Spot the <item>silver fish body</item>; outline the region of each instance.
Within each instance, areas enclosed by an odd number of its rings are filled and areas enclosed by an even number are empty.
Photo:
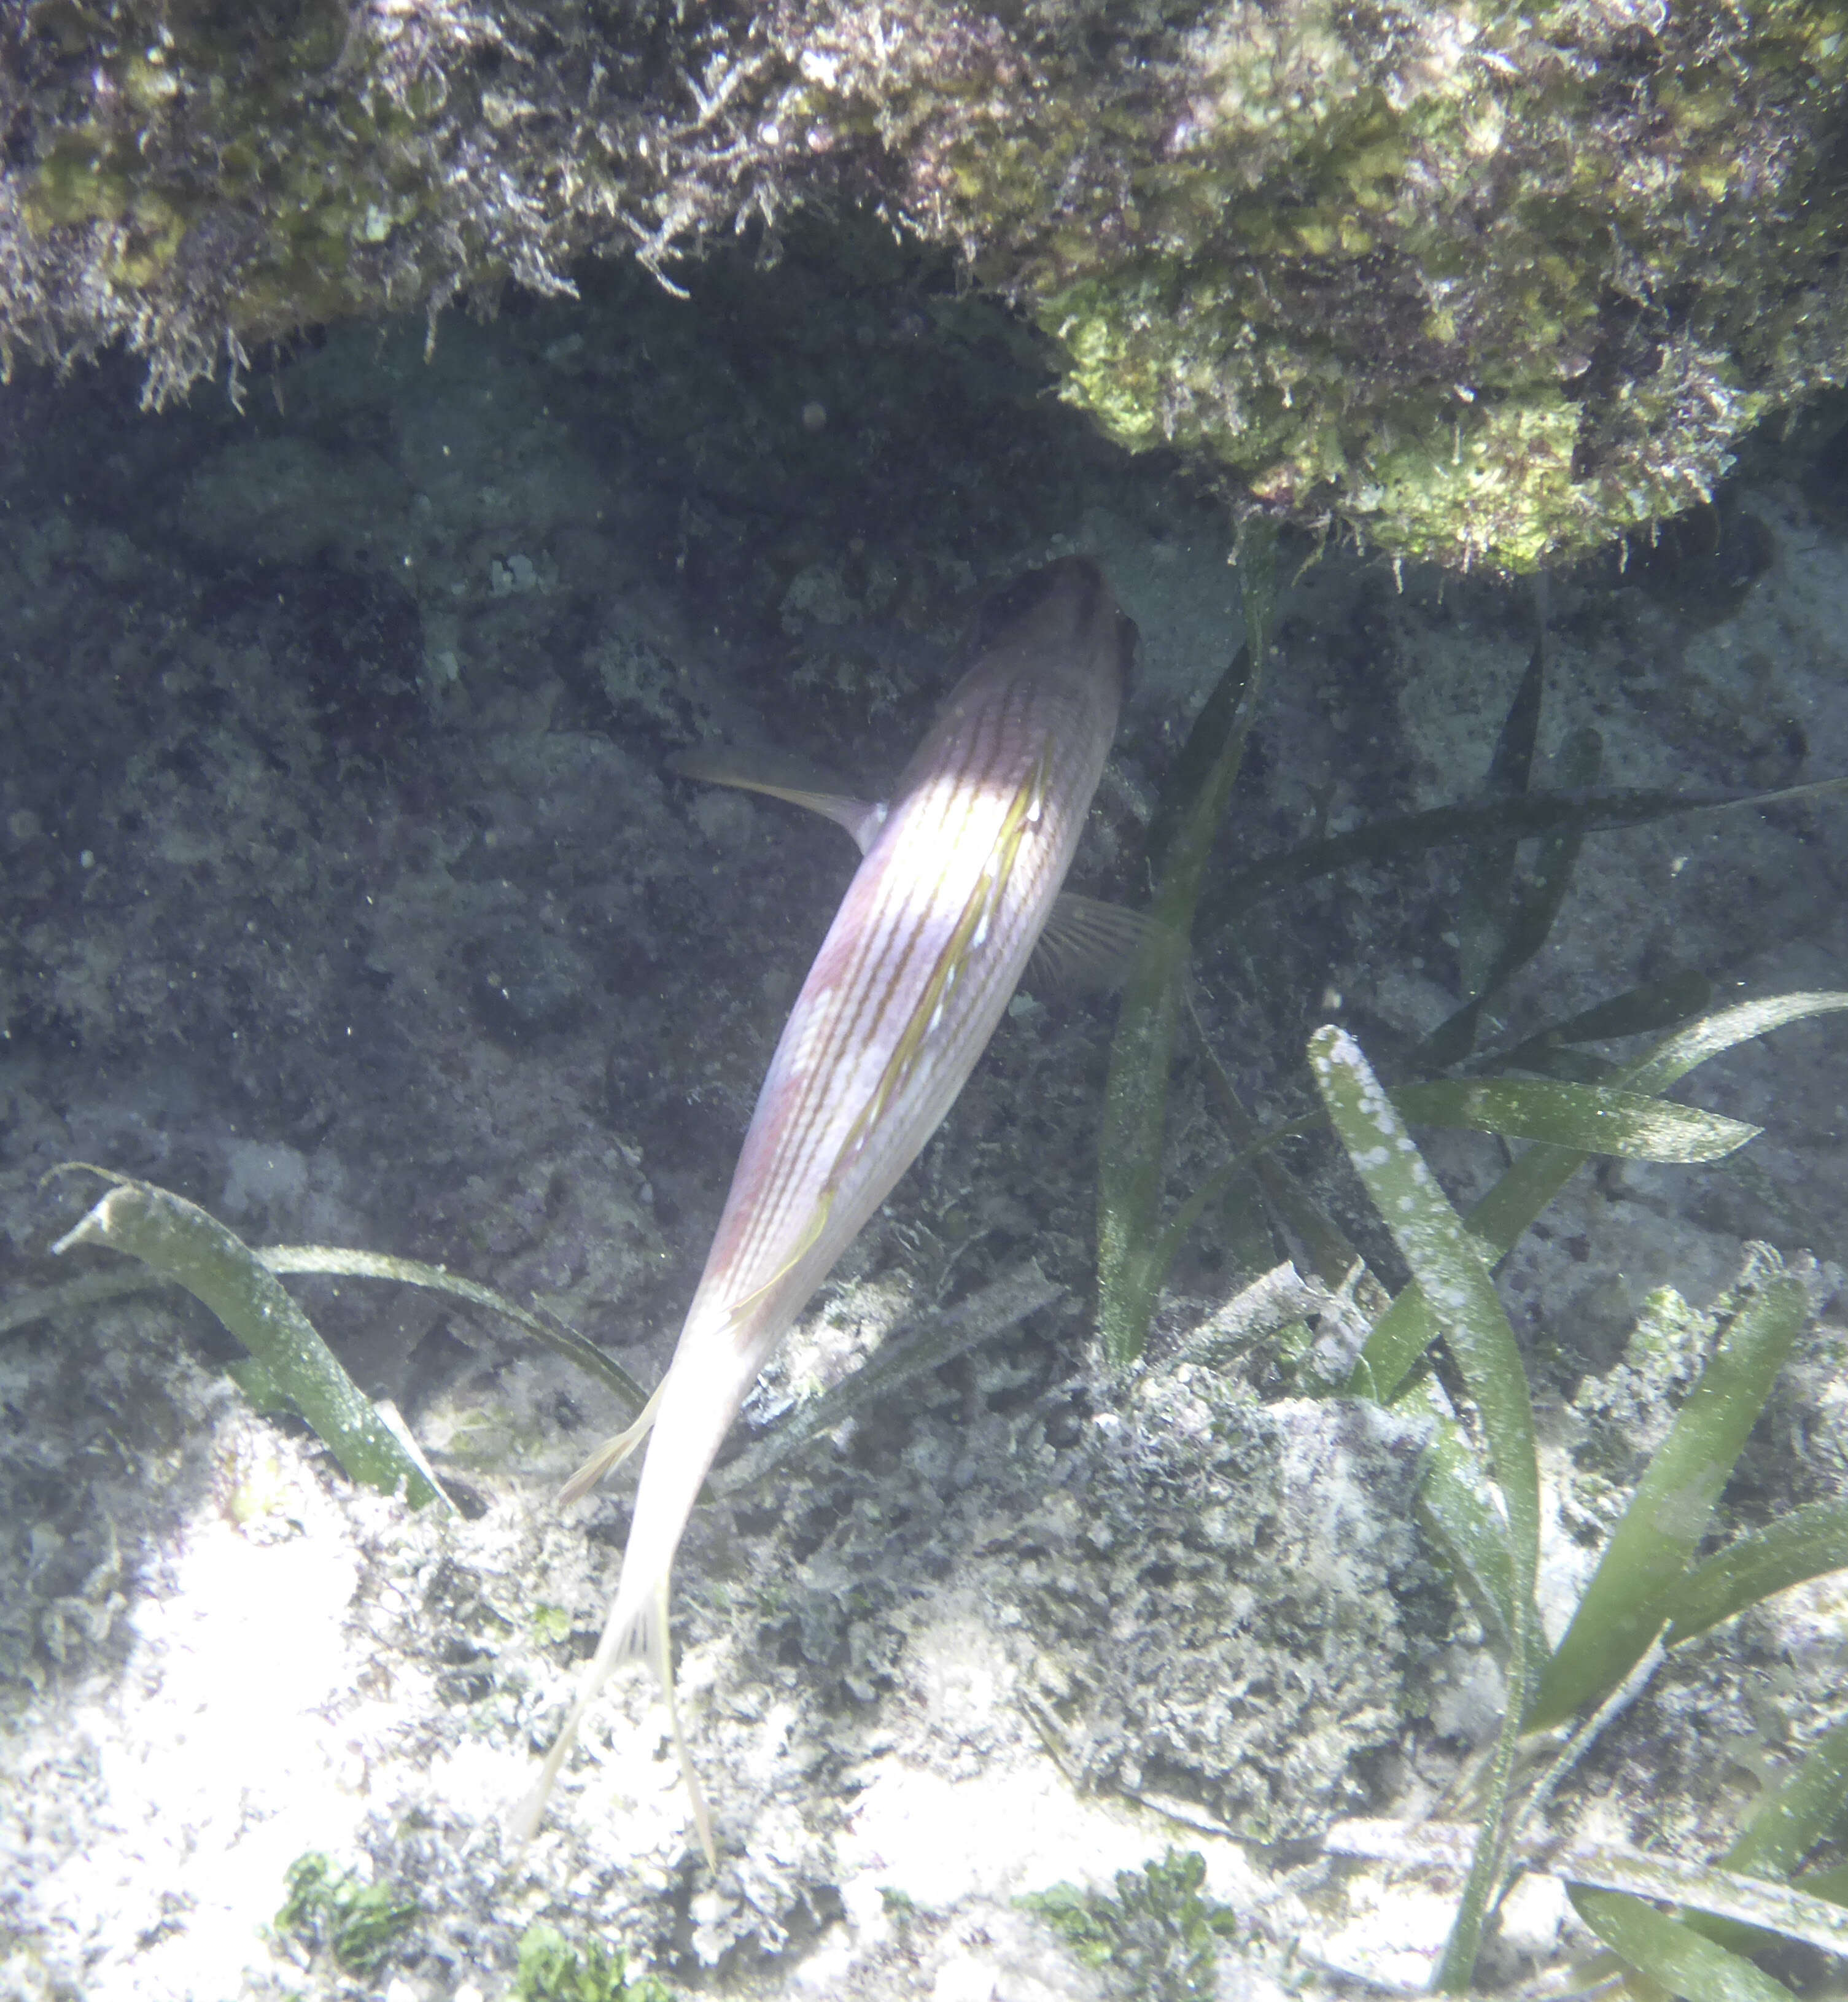
[[[866,851],[798,996],[766,1073],[702,1277],[660,1391],[618,1589],[598,1653],[526,1815],[532,1826],[584,1709],[615,1661],[635,1652],[652,1659],[671,1701],[665,1613],[671,1562],[694,1502],[739,1407],[776,1344],[947,1114],[998,1024],[1061,890],[1109,749],[1135,637],[1095,563],[1071,557],[1016,581],[985,605],[966,654],[969,665],[902,776],[884,814],[869,807],[856,828]],[[709,1859],[715,1852],[696,1787],[695,1811]]]

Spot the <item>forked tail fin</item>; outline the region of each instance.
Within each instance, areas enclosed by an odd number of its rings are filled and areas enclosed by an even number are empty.
[[[671,1735],[683,1782],[686,1788],[700,1843],[710,1870],[717,1874],[718,1858],[710,1815],[681,1727],[674,1683],[669,1626],[669,1579],[664,1573],[648,1620],[646,1646],[667,1707]]]
[[[627,1618],[619,1622],[614,1610],[568,1716],[545,1761],[537,1782],[513,1818],[512,1832],[517,1846],[524,1847],[535,1834],[556,1777],[577,1739],[582,1720],[614,1668],[622,1661],[637,1657],[647,1659],[656,1675],[665,1703],[680,1772],[687,1788],[701,1845],[710,1868],[717,1872],[719,1863],[710,1815],[680,1726],[674,1686],[668,1620],[671,1573],[664,1569],[650,1596]]]

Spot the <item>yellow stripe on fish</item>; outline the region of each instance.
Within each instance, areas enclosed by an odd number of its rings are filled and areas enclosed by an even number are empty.
[[[850,1128],[836,1176],[850,1157],[856,1155],[897,1093],[910,1079],[928,1038],[939,1029],[957,978],[974,953],[985,943],[994,916],[1006,891],[1023,835],[1038,819],[1043,807],[1048,752],[1044,754],[1010,807],[995,850],[942,954],[931,980],[901,1035],[873,1098]]]
[[[723,1213],[668,1371],[642,1419],[595,1455],[565,1490],[574,1499],[647,1436],[648,1446],[617,1589],[595,1657],[518,1823],[530,1836],[586,1711],[616,1661],[635,1653],[651,1661],[674,1717],[667,1613],[672,1562],[694,1501],[743,1400],[777,1341],[941,1121],[988,1042],[1058,900],[1111,744],[1136,637],[1094,563],[1070,557],[1015,581],[985,605],[964,654],[965,671],[885,806],[840,797],[804,777],[739,776],[705,757],[689,765],[694,775],[747,785],[827,813],[854,835],[865,853],[780,1036],[748,1128]],[[710,1819],[675,1717],[674,1738],[706,1859],[717,1867]]]

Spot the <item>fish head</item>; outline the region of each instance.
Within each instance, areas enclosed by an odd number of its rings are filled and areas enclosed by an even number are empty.
[[[996,674],[1019,673],[1024,667],[1088,682],[1105,691],[1113,712],[1129,687],[1139,636],[1135,624],[1119,608],[1099,565],[1089,556],[1075,556],[1061,559],[1013,580],[993,593],[979,609],[964,650],[963,666]]]

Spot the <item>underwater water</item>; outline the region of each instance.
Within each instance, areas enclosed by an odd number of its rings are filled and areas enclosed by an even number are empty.
[[[1257,1996],[1428,1976],[1456,1884],[1355,1879],[1320,1845],[1337,1818],[1428,1813],[1497,1728],[1501,1670],[1414,1519],[1429,1417],[1312,1393],[1314,1328],[1238,1306],[1297,1246],[1249,1200],[1211,1208],[1171,1269],[1141,1371],[1107,1372],[1095,1342],[1097,1134],[1114,1001],[1057,989],[1018,999],[948,1119],[816,1297],[744,1414],[744,1449],[875,1353],[978,1303],[965,1349],[698,1511],[675,1578],[682,1711],[723,1852],[716,1879],[699,1860],[661,1708],[639,1674],[612,1685],[532,1848],[505,1833],[600,1627],[629,1523],[626,1483],[561,1515],[556,1486],[626,1414],[601,1383],[478,1306],[350,1275],[292,1283],[352,1378],[400,1411],[461,1507],[417,1512],[349,1484],[305,1426],[259,1411],[225,1372],[238,1346],[201,1305],[170,1288],[26,1313],[29,1296],[124,1260],[54,1244],[100,1192],[78,1160],[172,1190],[255,1244],[333,1245],[440,1264],[568,1324],[652,1386],[672,1351],[772,1047],[856,862],[842,832],[790,807],[675,778],[668,759],[708,738],[776,743],[877,795],[925,731],[968,619],[990,586],[1065,553],[1094,555],[1142,633],[1142,663],[1071,880],[1090,895],[1146,904],[1145,835],[1192,721],[1243,637],[1229,514],[1170,462],[1114,452],[1050,399],[1035,355],[923,259],[844,292],[797,257],[768,278],[721,260],[682,305],[637,279],[593,272],[577,302],[329,336],[159,416],[141,413],[130,364],[0,389],[0,1995],[92,1998],[547,1994],[532,1928],[614,1948],[687,1993],[971,1998],[1210,1992]],[[1195,933],[1195,1003],[1207,1045],[1261,1121],[1309,1110],[1308,1038],[1338,1021],[1383,1072],[1409,1077],[1495,954],[1492,838],[1298,880],[1215,918],[1213,883],[1255,857],[1482,793],[1537,631],[1529,586],[1407,571],[1286,536],[1274,648]],[[1848,1049],[1827,1017],[1731,1052],[1677,1095],[1766,1129],[1738,1160],[1702,1167],[1610,1160],[1582,1171],[1512,1255],[1501,1288],[1532,1382],[1546,1488],[1540,1604],[1555,1636],[1713,1331],[1701,1310],[1764,1242],[1802,1268],[1816,1306],[1722,1504],[1745,1529],[1848,1487],[1839,1261],[1848,1255]],[[1763,460],[1653,549],[1549,583],[1534,783],[1614,787],[1757,793],[1848,773],[1848,524],[1827,459]],[[1543,944],[1487,1001],[1476,1044],[1489,1054],[1641,985],[1704,975],[1716,1003],[1848,984],[1848,803],[1824,795],[1588,835]],[[1558,1826],[1710,1857],[1818,1735],[1848,1655],[1848,1600],[1825,1578],[1682,1649],[1554,1806]],[[1206,1061],[1184,1041],[1168,1107],[1170,1191],[1184,1195],[1233,1150]],[[1511,1981],[1589,1943],[1550,1878],[1509,1910],[1484,1977]],[[1286,1156],[1390,1287],[1404,1269],[1330,1141]],[[1018,1900],[1065,1882],[1123,1899],[1095,1953]],[[1501,1143],[1452,1131],[1426,1153],[1459,1205],[1494,1180]],[[1159,1874],[1121,1886],[1170,1847],[1201,1853],[1215,1927]],[[291,1868],[318,1855],[347,1890],[291,1902]]]

